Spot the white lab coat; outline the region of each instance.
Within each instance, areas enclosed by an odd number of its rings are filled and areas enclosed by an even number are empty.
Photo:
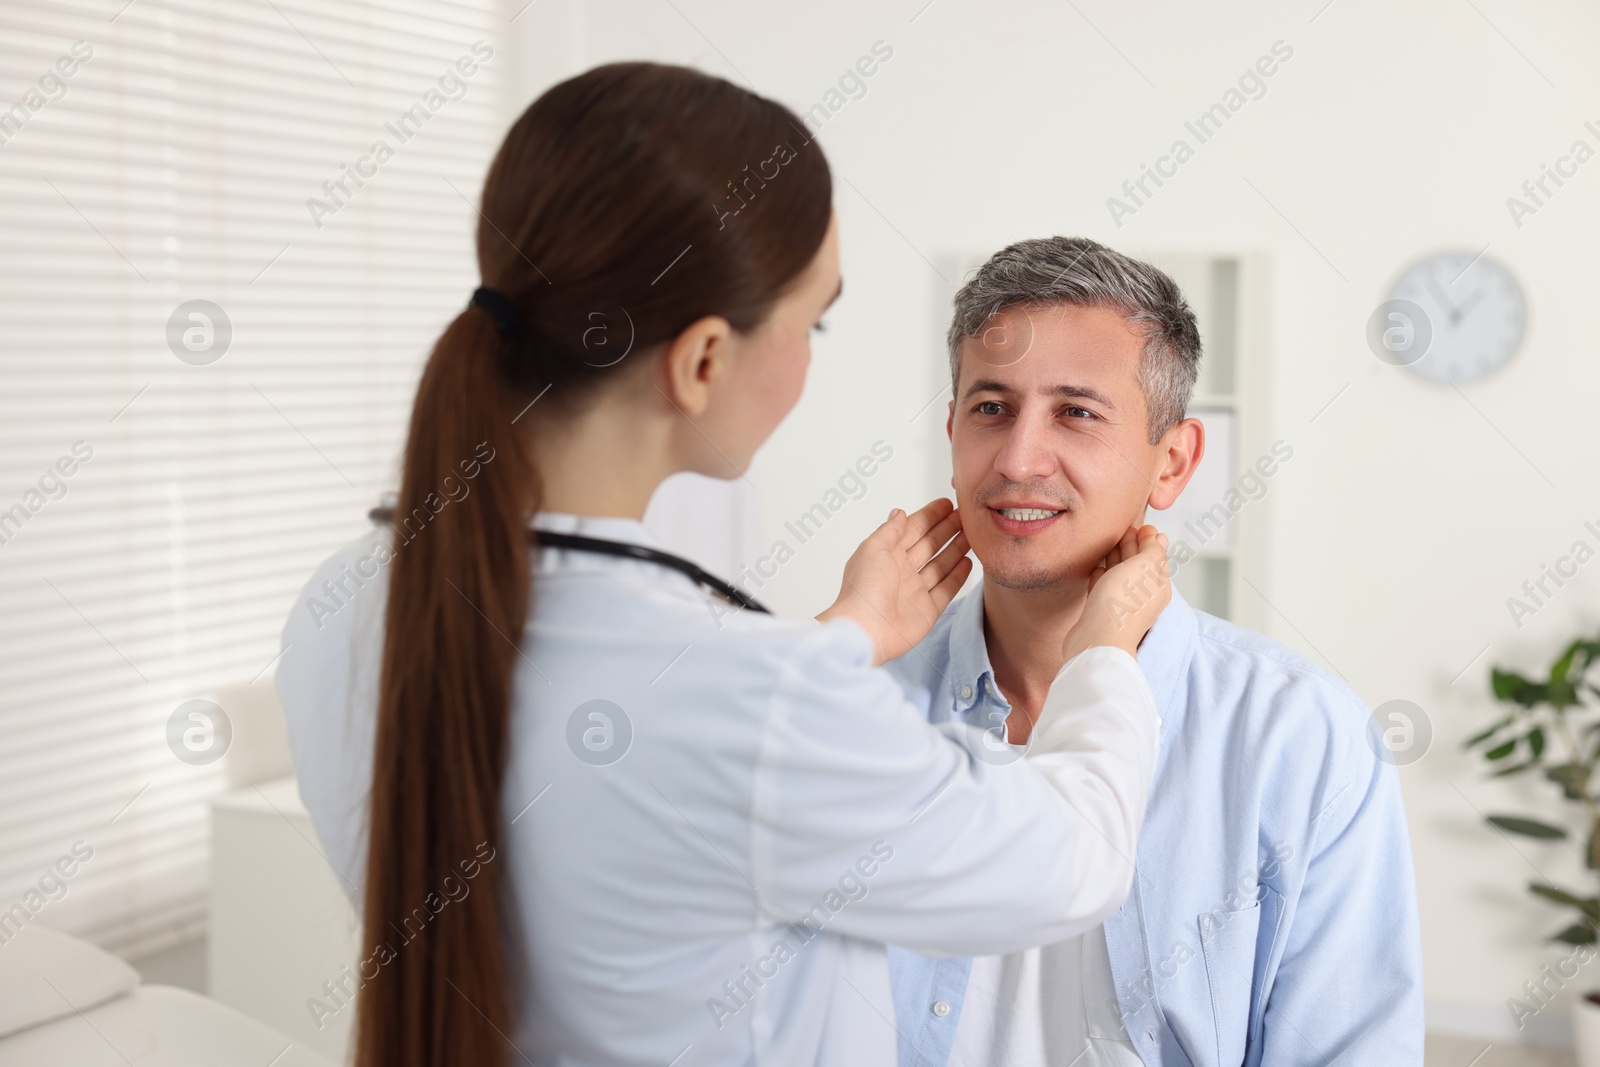
[[[1052,688],[1026,758],[1008,765],[974,758],[971,727],[928,725],[885,671],[871,667],[871,640],[853,621],[788,621],[727,606],[676,571],[650,563],[546,547],[537,562],[533,602],[514,681],[502,841],[490,866],[508,881],[530,981],[518,1011],[517,1049],[540,1067],[751,1065],[878,1067],[894,1063],[897,1045],[884,942],[935,954],[998,954],[1070,937],[1102,921],[1125,897],[1158,745],[1154,699],[1134,659],[1118,649],[1094,648],[1067,665]],[[359,908],[386,575],[372,560],[384,529],[343,547],[318,570],[291,614],[277,675],[302,796],[325,848]],[[546,528],[661,547],[638,521],[540,512],[534,523]],[[479,640],[503,641],[485,624]]]

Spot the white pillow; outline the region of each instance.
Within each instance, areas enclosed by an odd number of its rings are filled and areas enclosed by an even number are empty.
[[[131,992],[141,982],[138,973],[124,960],[84,941],[30,922],[0,946],[0,1038],[92,1007]]]

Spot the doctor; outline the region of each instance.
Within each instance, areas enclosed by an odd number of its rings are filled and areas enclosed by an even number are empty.
[[[1131,653],[1169,596],[1154,528],[1128,532],[1069,638],[1026,757],[1027,773],[997,773],[959,728],[928,726],[880,665],[920,641],[969,574],[968,545],[948,500],[889,517],[848,561],[838,601],[814,621],[784,621],[659,547],[640,521],[659,482],[679,470],[735,478],[799,397],[809,359],[809,333],[841,289],[828,164],[790,110],[719,79],[681,68],[630,62],[601,67],[552,87],[516,121],[487,174],[476,241],[483,285],[437,341],[418,384],[395,515],[324,562],[289,618],[277,676],[302,794],[327,854],[363,918],[362,954],[344,990],[357,999],[356,1065],[890,1065],[897,1050],[884,942],[935,954],[996,954],[1065,939],[1101,922],[1125,898],[1157,746],[1154,699]]]

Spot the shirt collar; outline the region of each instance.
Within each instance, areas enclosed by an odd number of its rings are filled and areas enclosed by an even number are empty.
[[[1174,586],[1169,604],[1161,613],[1138,649],[1137,660],[1146,677],[1155,698],[1156,710],[1162,726],[1162,737],[1168,736],[1168,728],[1176,724],[1187,706],[1184,684],[1197,645],[1198,629],[1198,615]]]
[[[1009,710],[1009,702],[994,684],[984,631],[983,584],[981,579],[969,593],[957,601],[949,632],[948,662],[953,714],[960,719],[982,698],[986,687],[992,700]]]
[[[1171,599],[1138,649],[1137,660],[1151,688],[1165,737],[1167,725],[1172,724],[1187,702],[1178,698],[1196,643],[1198,627],[1196,612],[1174,587]],[[994,683],[984,632],[983,585],[981,578],[972,590],[956,602],[949,632],[948,661],[954,716],[963,718],[973,705],[985,697],[1009,710],[1009,703]]]

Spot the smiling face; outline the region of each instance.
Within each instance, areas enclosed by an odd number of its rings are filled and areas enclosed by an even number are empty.
[[[984,568],[985,580],[1009,588],[1069,587],[1083,581],[1147,505],[1170,507],[1199,457],[1174,470],[1173,435],[1193,433],[1188,419],[1152,445],[1145,395],[1137,378],[1146,341],[1121,311],[1105,307],[1057,306],[1009,308],[997,314],[979,334],[963,339],[958,383],[946,427],[952,444],[953,485],[966,534]]]

